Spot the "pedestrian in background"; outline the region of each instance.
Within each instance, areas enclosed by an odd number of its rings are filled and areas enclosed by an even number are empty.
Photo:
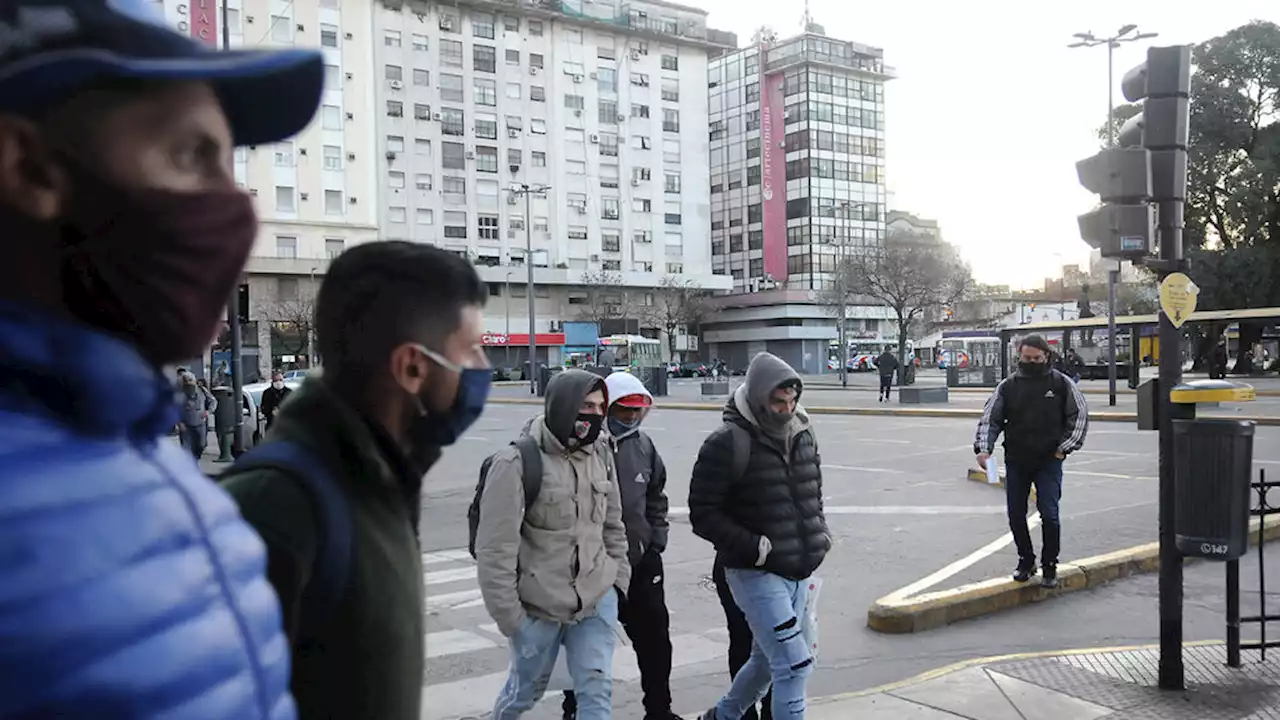
[[[286,386],[283,374],[280,370],[276,370],[272,372],[270,387],[264,390],[262,396],[262,401],[260,410],[265,420],[265,429],[269,431],[274,423],[276,415],[282,404],[292,392],[292,389]]]
[[[217,401],[207,388],[201,387],[193,373],[187,372],[182,375],[182,389],[180,395],[181,410],[179,418],[181,444],[198,460],[202,457],[207,445],[209,419],[217,408]]]
[[[1060,505],[1064,461],[1068,455],[1082,447],[1088,429],[1088,415],[1086,401],[1074,382],[1049,365],[1050,347],[1041,335],[1029,335],[1020,342],[1018,367],[1014,374],[1001,381],[987,401],[977,429],[974,448],[979,466],[986,470],[998,438],[1004,436],[1007,512],[1019,559],[1012,578],[1018,582],[1028,582],[1036,573],[1036,558],[1027,522],[1030,490],[1034,487],[1042,529],[1042,587],[1057,588],[1057,567],[1060,551]]]
[[[263,545],[229,500],[176,444],[161,439],[180,419],[171,366],[202,354],[216,335],[258,233],[253,198],[236,187],[232,161],[234,146],[283,142],[309,125],[323,95],[324,59],[315,50],[221,52],[172,29],[159,4],[140,0],[6,0],[0,7],[0,214],[7,262],[0,264],[0,531],[0,718],[175,718],[291,720],[296,712],[287,688],[290,669],[276,597],[265,586]]]
[[[689,493],[690,520],[695,534],[712,542],[725,567],[725,579],[753,634],[752,654],[734,678],[730,690],[701,720],[737,720],[764,696],[772,683],[772,713],[775,718],[804,718],[805,684],[813,669],[813,659],[801,629],[809,577],[818,569],[832,544],[823,512],[821,471],[816,438],[799,400],[803,387],[798,373],[778,357],[762,352],[753,358],[744,382],[729,399],[724,410],[724,425],[705,439],[693,469]]]
[[[889,402],[895,373],[900,368],[900,363],[897,357],[887,348],[875,361],[876,369],[878,370],[880,383],[879,388],[879,402]]]
[[[423,477],[446,445],[452,444],[482,413],[492,377],[483,347],[483,306],[488,294],[471,263],[452,253],[426,244],[394,241],[365,243],[341,253],[330,265],[316,299],[316,343],[326,363],[323,375],[308,378],[278,411],[272,436],[224,472],[223,482],[269,550],[268,576],[280,599],[294,658],[292,686],[302,720],[420,720],[424,666],[424,590],[418,527]]]
[[[584,370],[568,369],[554,376],[546,388],[544,413],[534,418],[524,431],[536,441],[541,477],[536,498],[526,497],[523,459],[518,445],[494,455],[481,493],[475,545],[478,579],[485,607],[510,645],[509,676],[492,709],[493,720],[514,720],[533,708],[543,695],[563,645],[580,720],[607,720],[612,714],[612,663],[619,609],[631,576],[616,472],[607,439],[602,434],[608,402],[604,378]]]
[[[643,696],[644,720],[681,720],[672,712],[670,686],[672,655],[662,556],[667,544],[668,530],[668,500],[665,492],[666,468],[651,438],[640,426],[654,404],[651,394],[634,374],[616,371],[605,379],[609,405],[606,422],[618,478],[623,519],[628,540],[628,558],[632,571],[626,602],[620,608],[620,619],[632,643],[637,659]],[[562,707],[566,720],[576,718],[576,697],[567,690]]]

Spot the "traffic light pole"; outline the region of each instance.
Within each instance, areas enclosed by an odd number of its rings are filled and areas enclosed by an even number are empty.
[[[240,320],[240,300],[239,285],[237,282],[228,305],[227,316],[230,345],[229,371],[232,383],[232,396],[231,401],[236,407],[233,417],[232,455],[237,458],[245,452],[243,432],[244,423],[243,410],[243,389],[242,334]],[[230,29],[228,19],[228,0],[222,0],[220,21],[222,26],[221,36],[223,50],[230,50]]]
[[[1176,547],[1175,528],[1175,514],[1173,410],[1169,392],[1182,381],[1182,335],[1162,309],[1159,315],[1158,338],[1160,350],[1159,375],[1159,458],[1158,465],[1159,487],[1159,573],[1158,584],[1160,643],[1158,674],[1159,688],[1170,690],[1183,690],[1185,683],[1182,651],[1183,635],[1183,557]],[[1184,204],[1177,200],[1158,202],[1159,272],[1161,279],[1184,268],[1182,237]]]
[[[1116,305],[1116,288],[1118,272],[1109,269],[1107,278],[1108,294],[1108,390],[1109,406],[1114,408],[1117,404]],[[1108,71],[1108,111],[1107,122],[1109,147],[1114,148],[1117,143],[1117,132],[1114,121],[1114,51],[1119,44],[1117,41],[1109,39],[1107,43]],[[1137,332],[1132,326],[1130,332]],[[1136,373],[1136,367],[1130,370]],[[1129,364],[1133,365],[1132,357]]]

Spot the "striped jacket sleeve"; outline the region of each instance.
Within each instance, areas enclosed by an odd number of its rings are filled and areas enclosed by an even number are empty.
[[[1078,450],[1082,447],[1087,433],[1088,425],[1088,412],[1087,403],[1083,394],[1075,383],[1068,378],[1064,378],[1065,384],[1070,390],[1066,398],[1065,407],[1064,424],[1065,432],[1057,450],[1064,454],[1069,454]]]
[[[986,402],[981,419],[978,424],[974,444],[974,454],[992,453],[1005,424],[1005,401],[1006,379],[999,384]]]

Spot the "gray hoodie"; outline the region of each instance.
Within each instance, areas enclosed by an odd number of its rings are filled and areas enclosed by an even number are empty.
[[[794,369],[782,359],[763,351],[753,358],[747,372],[745,382],[735,391],[732,402],[746,420],[757,427],[764,435],[781,444],[785,457],[790,455],[790,443],[794,436],[808,427],[809,423],[808,415],[798,401],[803,389],[802,381]],[[797,392],[797,403],[795,413],[788,417],[777,414],[770,408],[770,394],[784,384],[793,384]]]
[[[544,413],[526,426],[526,433],[537,439],[542,452],[543,476],[539,496],[526,510],[518,449],[512,447],[498,453],[492,462],[481,500],[476,546],[478,580],[486,608],[504,635],[514,637],[526,615],[568,624],[595,614],[598,601],[616,586],[625,592],[630,579],[626,536],[616,473],[606,434],[587,446],[572,447],[571,433],[584,397],[597,388],[604,390],[604,378],[579,370],[568,370],[556,376],[548,386]]]

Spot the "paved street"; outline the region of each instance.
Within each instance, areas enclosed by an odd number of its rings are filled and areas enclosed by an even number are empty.
[[[964,480],[972,459],[973,421],[884,417],[815,416],[824,465],[828,514],[836,545],[821,573],[825,581],[821,604],[822,656],[810,690],[815,697],[890,683],[959,660],[1017,652],[1154,641],[1157,636],[1153,577],[1145,577],[914,636],[882,636],[865,628],[867,609],[876,599],[906,586],[932,590],[1008,572],[1011,549],[998,547],[985,554],[974,552],[1007,533],[1001,490]],[[486,711],[502,682],[507,661],[505,645],[481,606],[473,567],[466,553],[466,508],[472,496],[481,459],[509,442],[537,407],[492,404],[474,428],[429,475],[422,524],[429,606],[428,628],[427,719],[455,718]],[[702,439],[720,424],[718,412],[657,410],[645,423],[667,462],[674,525],[667,557],[667,589],[676,648],[674,690],[678,712],[692,713],[713,702],[727,681],[723,617],[708,579],[712,556],[710,545],[692,535],[683,515],[691,467]],[[1155,436],[1118,423],[1095,424],[1086,448],[1069,464],[1064,502],[1064,561],[1155,539]],[[1188,569],[1187,612],[1188,640],[1222,637],[1222,568],[1205,564]],[[615,658],[617,716],[639,717],[639,692],[633,655],[624,647]],[[1260,428],[1254,452],[1260,467],[1280,469],[1280,429]],[[1243,568],[1247,588],[1256,576],[1253,558]],[[556,717],[548,705],[530,717]],[[1246,615],[1257,592],[1245,596]],[[1280,562],[1268,562],[1272,573],[1280,573]]]

